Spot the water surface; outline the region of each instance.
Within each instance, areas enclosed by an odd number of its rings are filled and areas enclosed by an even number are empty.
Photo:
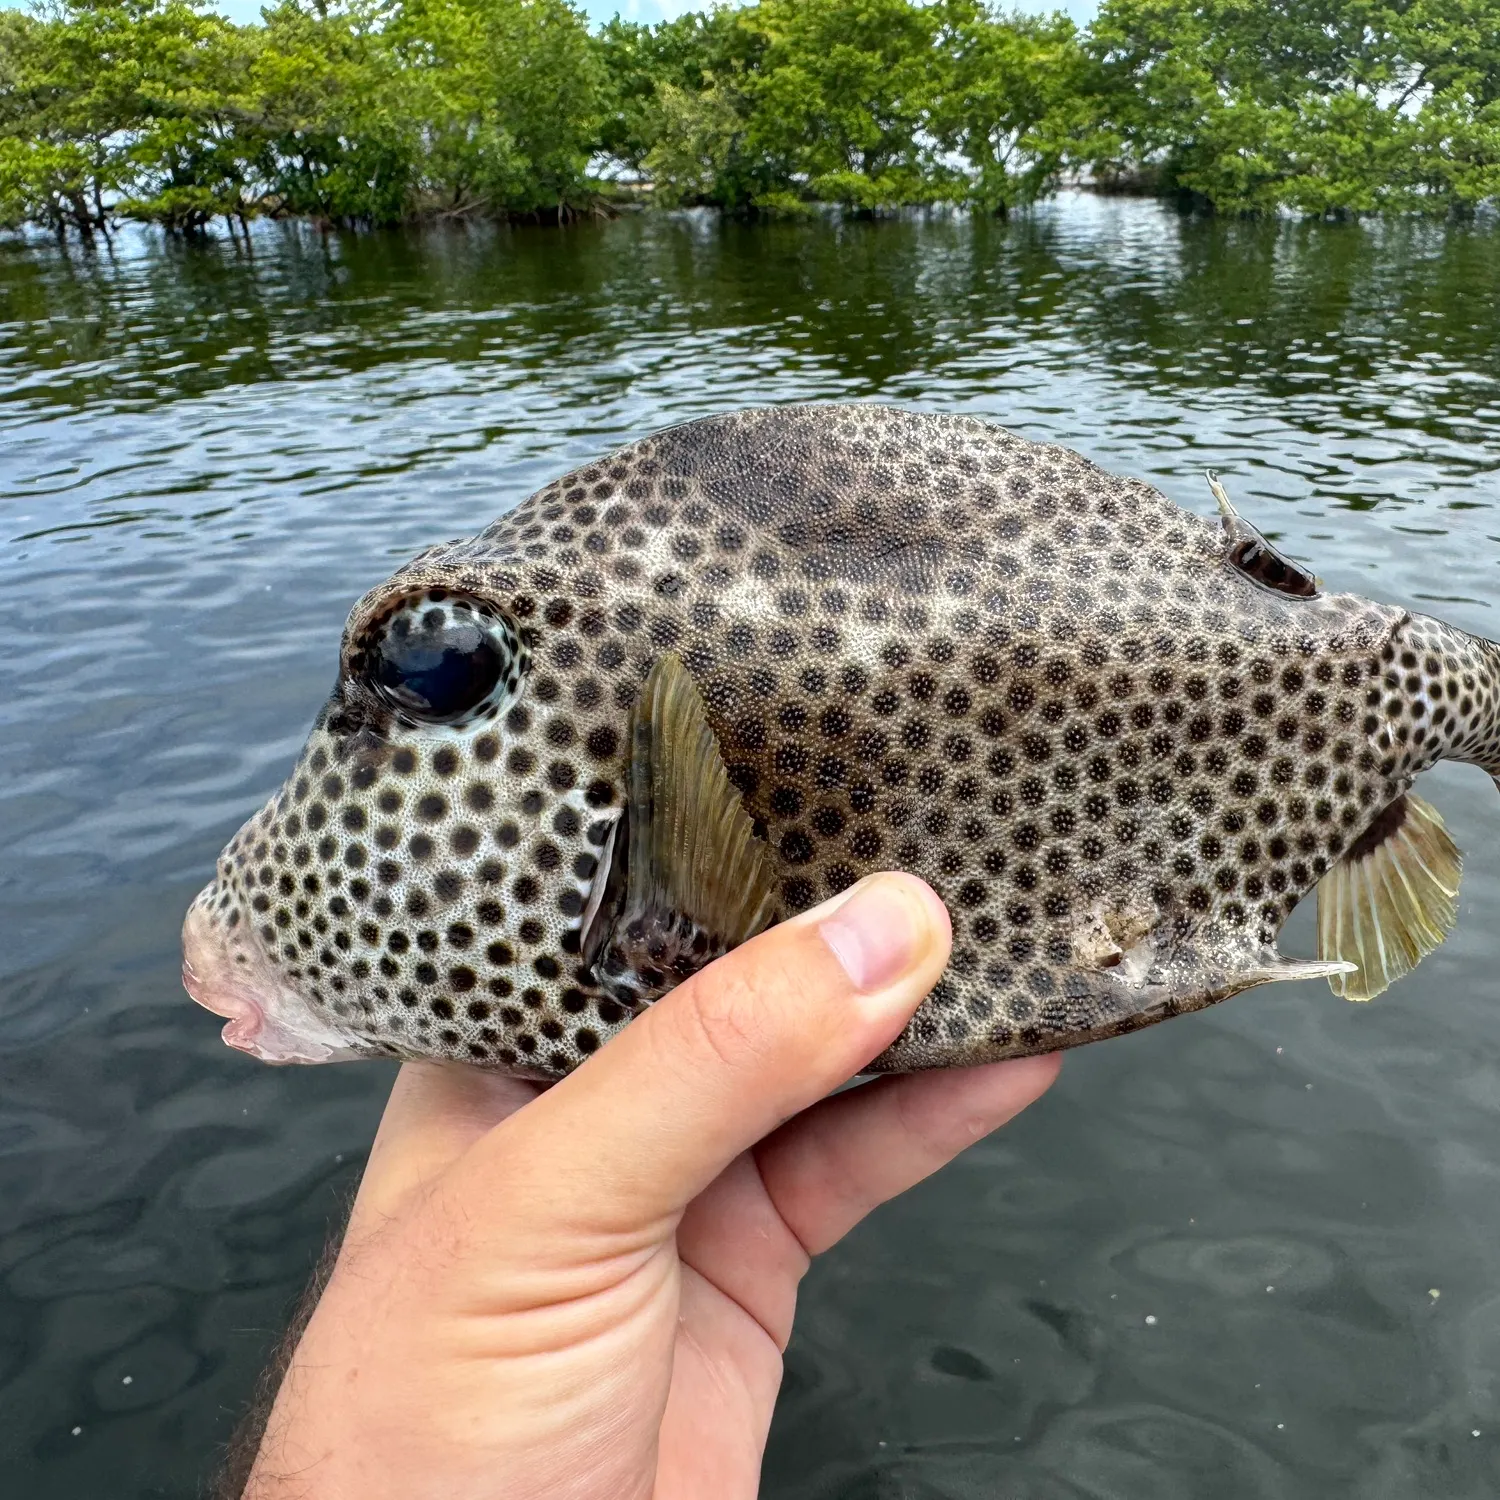
[[[1244,512],[1337,587],[1415,604],[1494,637],[1500,546],[1500,233],[1494,226],[1229,224],[1183,219],[1157,204],[1071,196],[1007,224],[948,219],[742,227],[690,214],[541,230],[327,236],[263,225],[249,247],[124,234],[111,249],[0,241],[0,582],[10,625],[0,682],[0,1489],[30,1499],[194,1495],[358,1172],[392,1073],[380,1064],[275,1071],[228,1051],[178,987],[177,925],[226,836],[279,782],[333,676],[340,623],[352,600],[424,544],[468,533],[564,469],[659,426],[744,403],[874,398],[981,416],[1073,446],[1207,514],[1204,467],[1220,469]],[[810,1275],[766,1467],[765,1495],[781,1500],[1489,1498],[1500,1485],[1500,799],[1479,773],[1442,768],[1427,787],[1470,855],[1459,931],[1417,974],[1371,1006],[1348,1006],[1317,985],[1278,986],[1071,1056],[1059,1086],[1022,1120],[858,1231]],[[1301,911],[1285,946],[1311,952],[1310,912]]]

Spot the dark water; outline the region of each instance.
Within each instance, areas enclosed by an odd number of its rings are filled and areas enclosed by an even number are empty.
[[[23,1498],[193,1495],[362,1161],[391,1073],[378,1065],[275,1071],[229,1052],[177,987],[177,922],[225,837],[280,779],[334,673],[336,636],[350,601],[424,543],[466,533],[568,466],[660,425],[742,403],[876,397],[983,416],[1072,445],[1207,512],[1204,466],[1221,468],[1243,509],[1337,585],[1421,606],[1493,636],[1500,551],[1500,233],[1495,227],[1231,225],[1184,221],[1153,204],[1068,198],[1010,226],[952,221],[743,228],[692,216],[533,232],[336,238],[266,227],[246,249],[125,237],[111,255],[0,245],[0,569],[8,642],[0,669],[0,1492]],[[1007,1132],[864,1226],[809,1278],[765,1475],[777,1500],[1098,1497],[1102,1500],[1482,1497],[1500,1489],[1500,799],[1478,774],[1443,771],[1429,788],[1471,856],[1459,932],[1416,976],[1371,1006],[1353,1007],[1316,985],[1280,986],[1073,1056],[1053,1094]],[[1309,912],[1298,913],[1287,946],[1311,952]]]

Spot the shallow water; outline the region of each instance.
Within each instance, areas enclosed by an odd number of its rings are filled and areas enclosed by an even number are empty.
[[[546,230],[335,237],[264,225],[251,248],[124,235],[110,253],[0,242],[0,580],[11,623],[0,690],[0,1490],[30,1499],[194,1495],[357,1174],[392,1073],[384,1065],[272,1070],[228,1051],[178,986],[177,924],[223,840],[280,780],[332,678],[340,623],[351,601],[425,543],[466,533],[573,464],[666,423],[754,401],[879,398],[981,416],[1073,446],[1208,513],[1204,467],[1220,468],[1243,511],[1336,586],[1414,604],[1493,637],[1500,540],[1500,232],[1495,226],[1230,224],[1185,220],[1153,203],[1069,196],[1009,225],[959,220],[742,227],[691,214]],[[1071,1056],[1058,1087],[1008,1130],[860,1229],[809,1277],[763,1487],[776,1500],[1480,1498],[1500,1489],[1500,800],[1478,772],[1442,768],[1427,787],[1471,856],[1458,932],[1418,973],[1372,1006],[1351,1007],[1313,984],[1279,986]],[[1300,911],[1285,945],[1311,952],[1310,912]]]

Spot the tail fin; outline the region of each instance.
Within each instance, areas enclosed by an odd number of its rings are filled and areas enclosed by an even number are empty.
[[[1478,765],[1500,783],[1500,645],[1462,631],[1433,618],[1413,614],[1396,627],[1382,655],[1381,687],[1385,722],[1375,736],[1377,748],[1390,758],[1393,774],[1412,776],[1445,758]]]

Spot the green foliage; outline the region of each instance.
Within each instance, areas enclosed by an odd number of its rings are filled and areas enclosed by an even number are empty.
[[[1500,0],[1278,0],[1271,4],[1234,0],[1106,0],[1088,41],[1097,69],[1091,136],[1077,153],[1101,171],[1152,174],[1166,189],[1186,192],[1220,209],[1263,211],[1285,206],[1311,213],[1466,207],[1493,196],[1500,181],[1500,114],[1495,105],[1500,75]]]
[[[814,201],[836,202],[863,211],[947,201],[1000,212],[1050,188],[1061,171],[1070,115],[1078,112],[1067,96],[1086,60],[1067,18],[1001,17],[978,0],[760,0],[757,4],[687,16],[653,29],[616,20],[599,37],[616,101],[602,144],[622,164],[649,177],[659,203],[707,202],[786,213]]]
[[[392,53],[386,33],[391,11],[378,0],[358,0],[337,10],[309,10],[295,0],[285,0],[264,12],[256,50],[250,73],[247,103],[239,138],[264,190],[259,204],[265,211],[312,216],[329,222],[391,223],[405,217],[415,198],[422,152],[421,121],[411,112],[411,86]]]
[[[713,80],[702,90],[690,90],[672,82],[659,83],[642,112],[640,129],[650,143],[637,165],[652,182],[654,201],[664,207],[720,202],[736,203],[742,196],[733,185],[734,169],[743,142],[746,118],[743,98],[721,80]]]
[[[219,216],[238,226],[257,214],[300,214],[331,223],[391,223],[422,216],[527,216],[559,221],[591,208],[611,188],[590,170],[598,165],[661,205],[710,204],[737,211],[791,213],[828,201],[862,213],[942,202],[999,214],[1040,198],[1071,172],[1178,194],[1223,211],[1324,213],[1467,210],[1500,196],[1500,0],[1105,0],[1094,26],[1080,33],[1065,16],[1004,15],[985,0],[754,0],[647,26],[615,19],[592,36],[571,0],[275,0],[255,26],[235,26],[197,0],[48,0],[28,14],[0,10],[0,223],[95,233],[128,216],[190,231]]]
[[[966,165],[966,202],[989,212],[1005,213],[1012,205],[1030,202],[1053,187],[1067,162],[1069,149],[1091,116],[1089,95],[1092,73],[1072,22],[1065,15],[996,17],[978,0],[947,0],[941,7],[939,42],[945,60],[933,98],[928,127],[945,148],[960,155]]]
[[[718,92],[744,116],[734,83],[757,69],[762,49],[760,39],[741,26],[736,12],[724,6],[701,13],[690,13],[653,27],[616,18],[602,26],[596,42],[605,73],[609,110],[600,132],[599,148],[632,171],[640,171],[648,153],[656,147],[664,130],[673,130],[673,118],[686,107],[681,100],[664,108],[658,92],[673,89],[680,97]]]
[[[32,16],[0,11],[0,222],[93,232],[129,216],[188,231],[219,215],[241,222],[258,213],[309,215],[333,223],[388,223],[431,212],[562,217],[594,201],[586,174],[607,99],[603,60],[580,15],[563,0],[352,0],[341,4],[280,0],[257,26],[236,27],[195,0],[75,0]]]
[[[946,176],[922,133],[941,60],[934,47],[937,11],[902,0],[765,0],[740,14],[740,24],[765,41],[761,66],[746,81],[749,144],[780,182],[803,184],[810,197],[866,209],[932,200],[943,195]]]
[[[90,5],[67,17],[5,15],[0,30],[0,76],[7,86],[0,107],[0,220],[13,223],[30,220],[58,230],[71,226],[87,232],[106,223],[109,207],[131,183],[138,142],[121,132],[120,123],[129,117],[139,94],[157,81],[148,65],[155,49],[170,49],[177,31],[197,14],[175,2],[152,12],[137,4]]]
[[[447,212],[487,211],[561,216],[590,198],[584,175],[603,116],[604,69],[579,15],[563,0],[407,0],[393,16],[388,38],[426,137],[422,187]]]

